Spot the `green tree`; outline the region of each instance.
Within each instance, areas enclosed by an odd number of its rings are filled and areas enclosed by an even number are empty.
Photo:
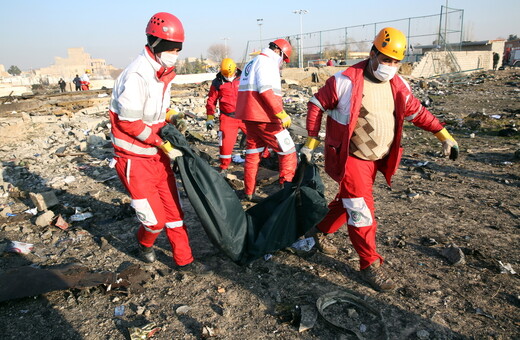
[[[17,76],[21,74],[21,70],[16,66],[15,65],[11,65],[9,69],[6,71],[10,74],[14,76]]]
[[[508,41],[518,40],[518,36],[515,34],[510,34],[507,40]]]

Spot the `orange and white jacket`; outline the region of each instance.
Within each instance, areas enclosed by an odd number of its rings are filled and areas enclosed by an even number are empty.
[[[235,118],[250,121],[279,123],[281,120],[275,115],[281,112],[283,108],[280,71],[279,66],[281,61],[281,57],[269,48],[265,48],[262,52],[245,66],[240,79]]]
[[[120,156],[128,158],[141,158],[160,157],[158,146],[163,142],[158,134],[160,129],[166,124],[165,117],[170,105],[170,86],[175,76],[174,67],[166,69],[156,61],[154,56],[146,46],[144,50],[122,73],[115,82],[110,105],[110,117],[112,128],[111,138],[116,156]]]

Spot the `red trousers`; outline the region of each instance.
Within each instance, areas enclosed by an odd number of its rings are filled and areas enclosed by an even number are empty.
[[[244,169],[244,183],[245,187],[244,192],[247,195],[253,195],[256,185],[256,178],[261,157],[266,148],[270,148],[279,155],[279,181],[281,184],[292,181],[297,164],[297,159],[296,152],[294,147],[284,153],[275,136],[279,132],[283,130],[281,123],[267,123],[248,121],[244,121],[247,131],[247,136],[246,155]]]
[[[219,136],[220,152],[220,169],[227,169],[232,159],[232,154],[238,133],[239,129],[245,134],[247,135],[245,124],[242,120],[231,117],[221,113],[220,118]]]
[[[151,247],[162,230],[166,227],[166,234],[171,246],[174,261],[180,266],[187,265],[193,261],[192,253],[186,228],[183,221],[183,213],[181,207],[174,174],[171,168],[170,159],[165,155],[161,155],[161,159],[129,159],[120,157],[116,158],[117,162],[115,168],[120,179],[133,199],[131,205],[135,209],[138,219],[142,223],[138,231],[137,236],[139,243],[147,247]]]
[[[377,161],[370,161],[362,160],[354,156],[348,156],[345,174],[340,184],[340,190],[336,197],[329,205],[329,212],[316,228],[325,233],[333,233],[347,222],[349,237],[360,258],[360,269],[364,269],[377,260],[384,260],[376,251],[376,235],[377,225],[374,210],[373,187],[377,171]]]

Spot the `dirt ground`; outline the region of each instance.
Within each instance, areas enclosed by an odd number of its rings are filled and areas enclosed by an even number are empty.
[[[0,153],[5,193],[0,220],[0,245],[5,251],[12,240],[33,243],[34,251],[26,255],[4,251],[0,255],[0,279],[13,270],[28,267],[46,269],[65,264],[79,264],[87,268],[87,273],[121,273],[130,270],[130,287],[80,281],[85,288],[60,289],[47,293],[0,302],[0,339],[130,339],[129,329],[153,323],[160,328],[153,339],[355,339],[343,329],[331,325],[327,320],[356,331],[361,339],[520,339],[520,284],[518,272],[520,268],[520,135],[517,130],[520,119],[520,71],[504,70],[448,79],[411,80],[415,92],[446,125],[460,144],[460,158],[455,162],[440,156],[441,145],[432,135],[410,125],[405,127],[403,160],[390,188],[379,174],[374,190],[378,228],[377,243],[389,271],[400,287],[393,293],[378,293],[362,281],[358,273],[358,258],[350,243],[345,226],[332,239],[341,251],[333,257],[312,250],[295,252],[285,249],[245,266],[235,264],[212,245],[184,194],[182,198],[194,256],[213,269],[214,273],[203,277],[177,272],[173,266],[169,244],[162,233],[156,245],[158,261],[150,265],[139,260],[134,235],[138,225],[126,194],[109,163],[112,147],[106,142],[82,151],[77,149],[81,139],[81,117],[54,125],[19,123],[20,114],[2,113]],[[61,215],[71,224],[65,231],[55,226],[36,226],[34,216],[23,212],[34,207],[28,194],[54,190],[60,203],[49,210]],[[322,295],[333,291],[354,292],[363,303],[336,303],[317,314],[316,302]],[[217,140],[203,130],[204,122],[191,120],[193,129],[205,136],[206,140],[194,144],[217,160]],[[51,112],[72,94],[52,97],[53,109],[42,105],[31,114],[36,115]],[[321,170],[328,201],[335,196],[337,185]],[[69,221],[78,208],[92,212],[92,218],[76,222]],[[207,84],[175,88],[187,92],[187,96],[207,90]],[[35,278],[22,276],[22,280],[10,282],[24,292]],[[301,314],[304,320],[318,316],[312,328],[299,332]],[[260,190],[269,194],[275,190],[274,183],[263,183]],[[242,179],[242,165],[234,164],[233,173]],[[300,85],[284,85],[285,91],[293,90]],[[319,156],[316,162],[321,168],[324,162]],[[100,132],[109,133],[105,125]]]

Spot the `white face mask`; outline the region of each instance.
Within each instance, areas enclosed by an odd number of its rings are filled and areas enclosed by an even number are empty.
[[[230,77],[224,77],[227,81],[232,82],[235,78],[237,76],[234,76]]]
[[[279,56],[278,65],[280,70],[282,70],[282,69],[284,65],[284,61],[283,54],[282,52],[282,56]]]
[[[162,65],[167,68],[170,68],[174,66],[178,58],[178,54],[176,54],[163,52],[159,55],[161,56],[158,58]]]
[[[382,64],[378,62],[378,66],[376,70],[372,72],[376,78],[381,81],[388,81],[392,79],[398,71],[399,67],[390,66]]]

